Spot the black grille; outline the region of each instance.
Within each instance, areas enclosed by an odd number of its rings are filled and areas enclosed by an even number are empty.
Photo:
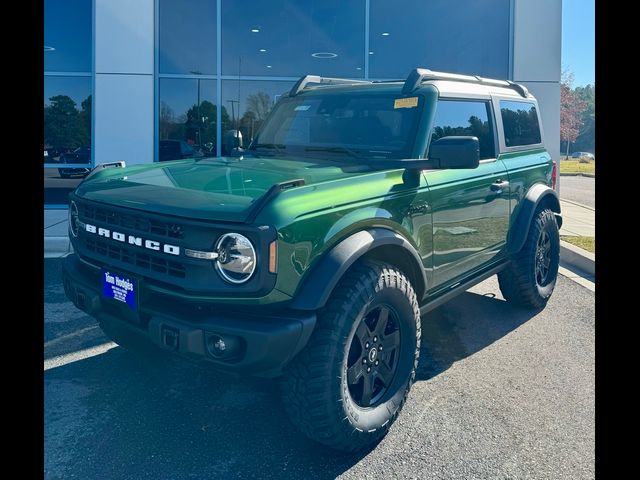
[[[151,234],[173,239],[183,239],[184,235],[183,226],[174,223],[151,219],[136,215],[122,213],[105,209],[90,205],[83,205],[83,215],[80,216],[86,219],[91,220],[113,226],[118,226],[144,233]]]
[[[186,274],[185,266],[181,263],[157,257],[140,252],[125,246],[114,245],[103,241],[90,238],[85,238],[85,246],[87,250],[101,256],[113,259],[151,271],[179,278],[185,278]]]

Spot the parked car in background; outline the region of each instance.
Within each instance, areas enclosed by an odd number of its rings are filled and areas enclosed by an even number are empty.
[[[589,162],[589,161],[593,161],[595,160],[595,156],[591,153],[587,152],[575,152],[572,154],[572,158],[575,159],[583,160]]]
[[[91,149],[88,145],[74,149],[72,152],[67,152],[60,155],[58,163],[69,164],[87,164],[87,167],[75,168],[59,168],[58,172],[61,178],[84,177],[91,171]]]
[[[195,150],[193,146],[182,140],[166,139],[168,140],[160,140],[159,145],[159,162],[188,158],[196,158],[205,156],[209,156]]]
[[[65,152],[71,152],[73,149],[56,148],[50,147],[44,147],[44,163],[58,163],[61,155]]]

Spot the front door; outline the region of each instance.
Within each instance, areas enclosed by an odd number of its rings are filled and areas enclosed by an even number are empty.
[[[504,254],[509,224],[509,186],[506,169],[502,161],[496,159],[495,128],[489,101],[440,99],[438,103],[431,141],[449,135],[471,135],[479,138],[481,164],[475,169],[428,170],[423,173],[429,187],[433,229],[433,259],[434,279],[433,288],[438,288],[457,281],[466,275],[498,259]]]

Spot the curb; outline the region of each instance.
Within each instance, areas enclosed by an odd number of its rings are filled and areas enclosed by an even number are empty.
[[[560,199],[560,203],[562,204],[564,202],[583,208],[590,210],[595,212],[595,208],[593,207],[588,206],[574,201],[561,198]]]
[[[595,178],[595,174],[589,173],[585,173],[579,172],[581,173],[560,173],[560,176],[579,176],[591,178]]]
[[[44,236],[44,258],[59,258],[65,256],[73,251],[68,236]]]
[[[560,259],[568,265],[573,267],[595,277],[595,255],[585,250],[575,246],[567,242],[560,240]]]

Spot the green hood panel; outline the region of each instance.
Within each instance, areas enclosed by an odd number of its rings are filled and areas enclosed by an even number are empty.
[[[273,184],[300,178],[304,179],[306,186],[361,174],[361,168],[346,165],[338,166],[325,161],[316,161],[309,159],[285,159],[269,157],[245,157],[241,158],[216,158],[196,160],[192,159],[133,166],[122,169],[107,169],[82,183],[75,192],[78,196],[94,201],[169,215],[208,220],[244,222],[249,214],[255,201],[261,197]]]

